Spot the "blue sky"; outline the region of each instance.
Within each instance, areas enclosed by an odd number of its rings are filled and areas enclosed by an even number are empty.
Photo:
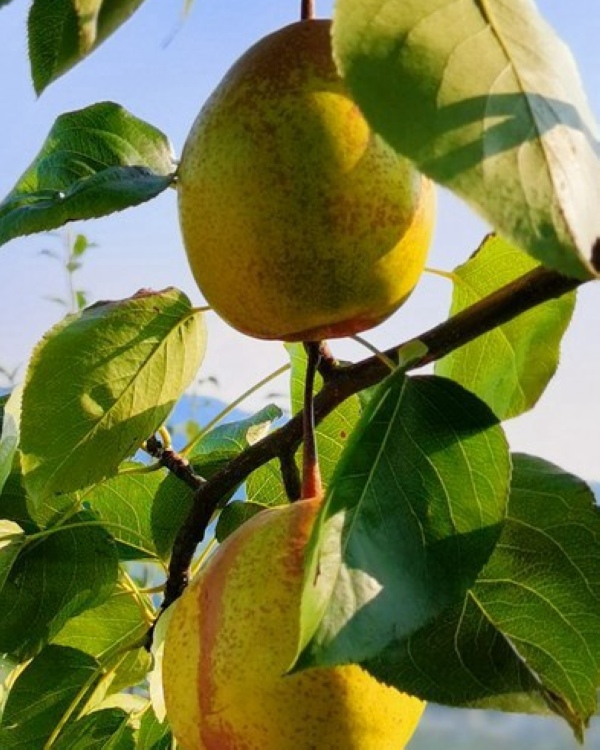
[[[200,106],[235,59],[258,38],[297,17],[298,0],[254,0],[251,4],[224,0],[194,3],[189,17],[182,23],[183,0],[148,0],[134,18],[92,56],[36,99],[29,79],[25,26],[28,0],[15,0],[0,11],[0,60],[2,64],[3,116],[0,121],[0,197],[6,194],[37,152],[56,117],[62,112],[80,108],[101,100],[114,100],[166,132],[178,155]],[[561,369],[537,409],[506,425],[513,448],[542,456],[588,478],[600,480],[600,401],[595,394],[600,377],[600,347],[596,333],[600,326],[600,291],[595,284],[582,289],[574,321],[564,343]],[[186,265],[177,224],[175,196],[172,191],[142,207],[75,227],[99,246],[91,251],[78,282],[94,300],[129,296],[141,287],[179,286],[199,305],[202,301]],[[44,236],[16,240],[2,248],[2,313],[0,317],[0,365],[7,367],[25,363],[35,342],[61,316],[61,309],[43,298],[61,293],[64,280],[57,265],[38,253],[41,249],[59,244]],[[210,392],[224,400],[232,399],[286,360],[280,344],[253,341],[234,332],[211,316],[209,348],[203,374],[217,376],[220,386]],[[596,0],[544,1],[537,5],[574,51],[596,117],[600,114],[600,17]],[[451,291],[448,281],[428,275],[407,305],[395,316],[367,336],[372,343],[382,348],[418,333],[446,317]],[[442,193],[436,238],[428,264],[448,270],[467,258],[487,229],[463,204]],[[337,355],[356,359],[365,353],[354,343],[343,343],[333,346]],[[332,2],[317,1],[318,15],[330,15]],[[248,407],[264,405],[264,395],[255,397]],[[284,390],[284,380],[266,390]]]

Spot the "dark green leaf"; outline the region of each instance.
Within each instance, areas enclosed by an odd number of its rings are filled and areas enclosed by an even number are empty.
[[[461,600],[492,552],[502,528],[509,485],[510,461],[505,436],[489,408],[454,382],[433,376],[406,378],[400,370],[386,380],[368,406],[339,463],[311,542],[302,610],[303,665],[361,661],[375,655],[392,640],[402,640],[438,616],[447,606]]]
[[[571,53],[528,0],[455,3],[450,0],[338,0],[334,26],[334,52],[343,75],[362,111],[376,131],[401,153],[414,160],[423,171],[467,200],[502,235],[544,263],[572,277],[587,278],[592,271],[592,251],[600,232],[600,166],[597,132]]]
[[[174,288],[159,292],[141,292],[126,300],[99,303],[77,314],[69,316],[52,329],[37,347],[28,368],[23,399],[21,426],[21,445],[24,482],[33,502],[39,504],[52,493],[64,493],[90,485],[115,472],[119,463],[134,452],[165,420],[177,400],[196,374],[204,353],[204,328],[202,314],[192,309],[188,299]]]
[[[87,306],[87,297],[85,293],[76,289],[75,295],[76,301],[76,306],[78,310],[82,310],[83,308]]]
[[[82,703],[91,692],[101,676],[102,672],[97,662],[91,656],[70,648],[48,645],[19,675],[9,693],[0,726],[0,746],[5,750],[44,750],[46,743],[59,723],[70,713],[74,704]]]
[[[436,373],[454,379],[487,403],[501,420],[516,416],[534,406],[554,374],[558,365],[560,343],[572,316],[575,303],[575,293],[571,293],[538,306],[451,353],[436,364]],[[451,314],[455,314],[533,269],[537,264],[525,253],[497,237],[489,237],[469,261],[454,271],[455,280]]]
[[[25,491],[23,487],[19,462],[18,457],[13,467],[13,471],[10,473],[0,494],[0,517],[7,520],[10,520],[18,524],[29,534],[40,530],[34,522],[30,515],[27,505],[27,499]]]
[[[105,601],[112,592],[117,580],[117,552],[112,538],[100,527],[85,525],[90,523],[89,515],[81,514],[70,519],[69,524],[55,529],[38,539],[26,540],[17,559],[13,564],[6,582],[0,594],[0,652],[17,654],[21,656],[31,655],[58,633],[68,619]]]
[[[57,118],[41,150],[10,193],[0,205],[0,245],[15,237],[53,229],[74,220],[100,217],[144,202],[156,196],[171,184],[174,166],[171,147],[166,137],[159,131],[112,102],[103,102],[80,110],[63,114]]]
[[[595,710],[600,662],[600,512],[588,487],[581,480],[540,459],[519,455],[514,457],[513,479],[506,523],[495,551],[462,603],[445,611],[439,619],[404,642],[393,644],[367,665],[378,677],[429,700],[452,705],[485,707],[509,711],[542,712],[554,711],[565,717],[578,735]]]
[[[30,10],[28,25],[29,55],[31,66],[31,72],[36,93],[40,94],[49,84],[67,71],[92,51],[108,37],[137,10],[144,0],[53,0],[49,3],[45,0],[34,0]]]
[[[133,729],[129,724],[130,714],[118,708],[108,708],[93,712],[72,723],[60,734],[58,739],[53,746],[53,750],[134,750],[135,746]]]
[[[219,516],[215,531],[215,536],[218,542],[222,542],[241,525],[255,515],[266,508],[268,506],[255,503],[243,501],[232,501],[222,510]]]

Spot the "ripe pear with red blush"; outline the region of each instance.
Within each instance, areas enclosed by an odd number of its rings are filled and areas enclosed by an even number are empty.
[[[294,660],[299,638],[299,613],[304,574],[305,549],[321,502],[319,496],[261,511],[229,536],[203,567],[175,605],[167,630],[164,647],[163,680],[167,717],[175,737],[183,750],[374,750],[402,750],[411,737],[426,705],[420,700],[381,683],[357,665],[313,668],[286,675]]]

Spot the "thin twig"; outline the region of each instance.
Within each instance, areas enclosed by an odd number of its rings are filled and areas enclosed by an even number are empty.
[[[188,460],[175,451],[170,448],[165,448],[160,440],[154,434],[145,442],[145,447],[148,454],[157,459],[159,463],[167,469],[194,491],[202,487],[206,480],[202,477],[196,474]]]
[[[280,469],[286,495],[289,501],[293,502],[301,498],[302,486],[300,473],[295,458],[294,451],[287,451],[279,457],[280,465]]]

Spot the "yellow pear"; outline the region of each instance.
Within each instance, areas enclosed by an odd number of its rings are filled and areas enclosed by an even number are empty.
[[[299,611],[304,568],[304,550],[321,501],[313,498],[260,512],[234,532],[215,552],[174,606],[164,643],[163,683],[167,717],[175,737],[184,750],[401,750],[408,742],[423,712],[424,702],[378,682],[358,665],[329,668],[313,668],[286,676],[295,656],[299,635]]]
[[[208,303],[234,328],[261,339],[312,340],[350,335],[379,324],[405,301],[422,273],[434,223],[435,199],[432,184],[373,132],[347,92],[332,59],[329,19],[296,22],[260,40],[234,64],[198,115],[185,144],[178,172],[179,213],[183,239],[193,274]]]

